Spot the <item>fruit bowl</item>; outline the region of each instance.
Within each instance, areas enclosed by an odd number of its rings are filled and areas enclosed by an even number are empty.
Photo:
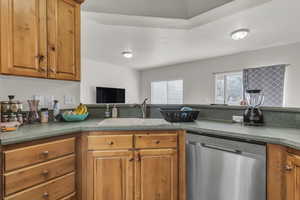
[[[88,117],[89,113],[81,114],[69,114],[65,113],[63,114],[62,115],[63,119],[68,122],[84,121],[82,120],[84,120]]]

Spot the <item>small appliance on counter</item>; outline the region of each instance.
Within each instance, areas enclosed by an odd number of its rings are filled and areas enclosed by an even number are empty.
[[[246,98],[248,107],[247,108],[244,113],[244,123],[245,125],[256,126],[260,126],[264,125],[264,118],[262,110],[260,108],[264,101],[264,96],[261,91],[262,90],[255,89],[257,90],[246,90]]]
[[[1,106],[0,112],[1,110],[0,119],[1,119],[0,122],[5,122],[3,123],[12,122],[18,122],[21,124],[23,124],[24,120],[23,105],[20,101],[14,100],[15,96],[13,95],[9,95],[8,98],[10,100],[0,102],[0,108]]]

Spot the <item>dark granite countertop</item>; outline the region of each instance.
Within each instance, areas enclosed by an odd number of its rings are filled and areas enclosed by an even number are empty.
[[[186,130],[198,134],[205,134],[217,136],[223,136],[247,140],[251,140],[268,143],[285,145],[293,148],[300,149],[300,129],[286,128],[262,127],[254,127],[244,126],[240,124],[225,123],[209,121],[198,121],[191,123],[169,123],[162,119],[148,119],[126,118],[120,118],[118,119],[91,119],[83,122],[75,123],[66,122],[45,124],[26,125],[13,132],[0,133],[1,145],[6,145],[19,143],[69,134],[84,131],[105,131],[112,130],[110,131],[122,130],[126,131],[135,130]]]

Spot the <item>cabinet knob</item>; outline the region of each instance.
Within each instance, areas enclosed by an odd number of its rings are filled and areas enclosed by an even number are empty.
[[[286,171],[292,171],[293,169],[293,167],[289,165],[286,165],[285,168]]]
[[[154,143],[159,144],[160,144],[160,141],[158,140]]]
[[[49,193],[48,192],[44,192],[43,197],[44,198],[48,198],[49,197]]]
[[[129,161],[130,162],[134,161],[134,158],[130,158]]]
[[[48,170],[44,170],[42,173],[42,175],[46,177],[47,176],[49,175],[49,171]]]
[[[45,56],[43,55],[37,55],[36,57],[40,63],[41,62],[44,60]]]
[[[42,154],[43,156],[47,157],[49,155],[49,151],[43,151]]]
[[[107,144],[112,145],[115,143],[112,141],[111,141]]]
[[[141,157],[140,153],[138,153],[136,159],[137,162],[140,162],[141,161]]]

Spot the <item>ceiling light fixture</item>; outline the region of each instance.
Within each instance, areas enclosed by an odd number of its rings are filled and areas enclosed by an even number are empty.
[[[125,58],[132,58],[133,57],[133,53],[130,51],[123,51],[122,54]]]
[[[247,37],[250,32],[250,30],[248,29],[239,29],[231,33],[231,38],[234,40],[241,40]]]

